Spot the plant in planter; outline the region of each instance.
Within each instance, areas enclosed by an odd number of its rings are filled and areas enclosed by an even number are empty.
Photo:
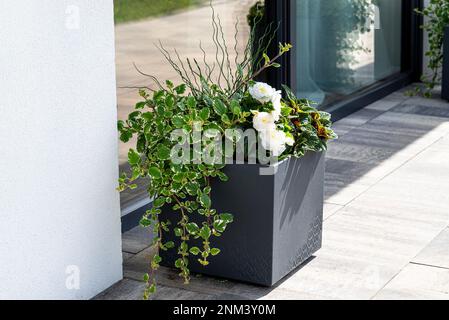
[[[222,55],[216,57],[217,73],[214,79],[213,67],[205,61],[201,65],[196,59],[174,60],[167,49],[160,45],[162,54],[178,73],[184,83],[176,86],[168,80],[163,86],[158,79],[148,76],[156,83],[157,89],[143,89],[139,91],[142,101],[138,102],[126,121],[118,121],[121,140],[125,142],[137,135],[137,148],[129,150],[128,159],[133,175],[122,173],[119,180],[119,189],[135,188],[134,181],[139,178],[149,179],[148,193],[153,199],[153,208],[142,217],[141,226],[152,227],[155,236],[153,243],[160,251],[150,261],[151,272],[143,277],[148,286],[143,297],[148,298],[156,289],[155,271],[163,264],[178,268],[185,283],[190,283],[190,271],[216,270],[210,267],[221,257],[233,270],[246,259],[245,254],[255,250],[250,246],[257,238],[250,239],[251,232],[259,227],[270,234],[258,234],[269,240],[275,231],[280,241],[267,243],[270,257],[252,259],[248,268],[241,264],[247,274],[254,265],[263,270],[269,270],[271,274],[254,279],[238,270],[237,275],[211,272],[215,275],[269,285],[275,282],[311,255],[320,246],[323,180],[319,173],[323,171],[322,151],[326,149],[327,140],[337,138],[331,128],[330,114],[314,109],[309,101],[297,98],[290,89],[284,86],[285,96],[267,84],[254,81],[255,77],[271,67],[280,67],[276,60],[291,49],[290,44],[279,44],[279,53],[272,59],[265,54],[260,68],[255,68],[253,51],[254,35],[252,31],[243,58],[232,69],[219,18],[213,15],[214,41]],[[239,185],[244,186],[264,169],[272,167],[279,168],[277,175],[263,176],[266,190],[257,190],[261,185],[254,181],[246,186],[253,189],[253,194],[246,202],[242,195],[245,190],[239,190]],[[302,248],[276,258],[284,262],[281,267],[269,266],[275,259],[272,254],[276,247],[293,245],[302,237]],[[242,162],[252,162],[252,150],[257,150],[258,164],[234,168],[231,162],[241,154],[237,150],[243,150]],[[277,218],[286,229],[289,237],[283,237],[282,229],[270,230]],[[313,184],[299,179],[299,173],[316,177]],[[308,194],[315,195],[321,209],[313,202],[304,200]],[[303,163],[289,160],[304,157],[310,159]],[[304,220],[306,215],[309,222],[298,229],[297,224]],[[225,187],[230,177],[233,194]],[[293,220],[298,223],[285,223],[285,219]],[[253,211],[260,207],[260,217]],[[230,212],[225,208],[231,208],[240,212]],[[266,199],[257,199],[266,192]],[[252,132],[256,140],[248,139]],[[287,181],[294,187],[283,185]],[[233,228],[232,224],[239,224],[239,228]],[[313,238],[314,245],[306,241]],[[228,230],[234,237],[227,237]],[[309,224],[314,230],[308,230]]]
[[[445,28],[449,26],[449,0],[431,0],[429,5],[425,8],[421,10],[415,9],[417,13],[422,15],[427,18],[427,20],[422,27],[428,34],[429,50],[424,54],[429,58],[428,67],[430,70],[430,75],[423,75],[421,79],[425,85],[425,89],[416,88],[415,93],[423,92],[425,97],[432,97],[432,90],[441,83],[441,70],[443,63],[443,47]]]

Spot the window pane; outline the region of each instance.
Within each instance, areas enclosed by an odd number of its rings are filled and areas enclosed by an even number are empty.
[[[344,97],[400,71],[401,55],[401,0],[297,0],[297,44],[298,50],[297,73],[298,95],[315,101],[324,104],[335,102],[344,98]]]

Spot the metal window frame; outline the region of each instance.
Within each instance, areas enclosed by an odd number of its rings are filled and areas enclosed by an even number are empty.
[[[335,121],[355,112],[376,101],[411,83],[419,81],[422,73],[423,49],[423,34],[420,27],[422,24],[422,17],[414,12],[414,8],[423,8],[423,0],[402,0],[402,28],[401,61],[401,72],[376,83],[345,97],[344,100],[332,104],[320,106],[322,109],[331,113]],[[266,8],[266,13],[268,21],[279,24],[275,41],[270,49],[270,55],[275,54],[278,42],[286,42],[295,44],[296,20],[296,0],[284,0],[278,1],[266,0],[265,4]],[[298,50],[292,50],[290,54],[284,56],[281,62],[284,67],[280,69],[273,69],[267,72],[267,78],[269,83],[277,88],[282,84],[286,84],[294,90],[296,87],[296,61],[298,57]]]
[[[441,92],[442,99],[448,100],[449,102],[449,24],[445,29],[444,39],[443,44],[443,60],[442,81],[442,94]]]

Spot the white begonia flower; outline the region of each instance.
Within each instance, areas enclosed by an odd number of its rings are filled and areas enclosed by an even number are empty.
[[[274,110],[272,113],[275,119],[275,121],[278,121],[281,115],[281,111],[282,107],[281,100],[282,98],[281,91],[275,91],[271,99],[271,101],[273,105]]]
[[[279,156],[285,151],[286,147],[286,134],[282,131],[274,129],[275,130],[270,130],[261,132],[261,143],[264,149],[271,151],[272,155],[275,156]]]
[[[276,90],[267,84],[265,83],[260,82],[256,82],[253,86],[249,87],[249,92],[252,97],[262,103],[266,103],[271,101],[272,98],[276,91]]]
[[[253,118],[253,126],[257,131],[261,132],[266,131],[275,130],[275,120],[272,114],[271,113],[263,112],[256,112]]]

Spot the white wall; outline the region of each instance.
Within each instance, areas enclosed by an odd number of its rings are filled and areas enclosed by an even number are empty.
[[[118,172],[117,148],[113,13],[112,0],[0,0],[0,221],[0,299],[25,298],[52,299],[90,298],[122,278],[121,255],[119,197],[115,190]],[[80,283],[77,289],[78,270]]]

